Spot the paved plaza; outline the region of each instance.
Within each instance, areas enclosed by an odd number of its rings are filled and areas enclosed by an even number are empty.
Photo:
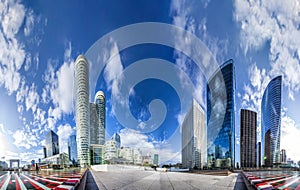
[[[189,173],[169,172],[147,171],[135,171],[125,170],[104,172],[100,172],[91,170],[91,172],[97,185],[98,185],[99,189],[126,189],[130,190],[139,189],[151,189],[155,190],[162,189],[174,189],[179,190],[183,189],[186,190],[190,189],[211,190],[234,190],[232,189],[241,190],[245,190],[246,187],[240,174],[236,173],[231,174],[228,176],[219,176],[196,174]]]

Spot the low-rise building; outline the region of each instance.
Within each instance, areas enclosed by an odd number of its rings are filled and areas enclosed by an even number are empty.
[[[68,168],[70,166],[69,155],[67,153],[63,152],[63,153],[58,154],[45,158],[42,159],[42,163],[47,164],[48,166],[48,168],[55,168],[53,169],[60,168]]]

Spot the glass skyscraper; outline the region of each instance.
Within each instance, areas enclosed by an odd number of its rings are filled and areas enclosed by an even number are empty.
[[[52,131],[49,131],[46,135],[45,143],[46,145],[46,149],[47,157],[53,156],[54,155],[59,154],[59,141],[58,136],[55,132],[51,130]]]
[[[106,130],[105,123],[105,118],[106,108],[105,110],[106,105],[105,96],[103,92],[102,91],[98,91],[96,94],[95,99],[96,110],[98,118],[98,126],[99,124],[98,133],[98,142],[100,145],[104,145],[105,143],[105,128]]]
[[[74,165],[78,164],[77,163],[78,157],[77,150],[76,135],[71,135],[68,140],[68,149],[69,159],[72,163]]]
[[[89,139],[90,141],[89,135],[90,131],[89,130],[90,120],[89,111],[89,67],[87,61],[83,55],[79,55],[76,60],[74,68],[75,72],[74,80],[75,78],[75,106],[76,128],[77,144],[78,156],[78,160],[81,167],[86,167],[89,163]]]
[[[99,120],[98,118],[96,104],[92,103],[90,103],[90,123],[89,127],[90,131],[90,144],[97,144],[101,143],[99,141]]]
[[[233,168],[235,163],[235,105],[235,70],[233,60],[229,60],[220,66],[220,70],[217,70],[208,81],[207,90],[207,130],[208,168]]]
[[[111,140],[117,141],[116,142],[117,149],[118,148],[120,148],[121,142],[120,135],[118,133],[114,133],[112,137],[111,136]]]
[[[278,76],[271,80],[266,88],[265,92],[264,92],[261,104],[261,117],[262,151],[262,155],[263,165],[271,167],[276,163],[280,163],[280,146],[281,124],[281,98],[282,80],[282,76]]]

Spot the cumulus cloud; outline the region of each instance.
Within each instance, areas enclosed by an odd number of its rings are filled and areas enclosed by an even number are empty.
[[[289,89],[289,98],[293,100],[294,98],[294,93],[299,91],[300,87],[299,79],[300,80],[300,38],[300,32],[299,28],[300,22],[299,14],[300,10],[300,3],[297,1],[289,0],[284,2],[279,0],[273,1],[256,1],[236,0],[234,4],[235,9],[234,16],[240,27],[241,31],[240,39],[241,37],[241,46],[244,50],[245,54],[251,49],[257,50],[263,47],[268,42],[270,46],[269,53],[269,59],[271,67],[269,72],[272,77],[282,74],[284,79],[283,84]]]
[[[18,130],[13,134],[14,142],[13,144],[20,148],[21,147],[28,149],[29,149],[38,145],[37,142],[37,137],[34,135],[30,133],[27,133],[23,130]]]
[[[65,55],[64,62],[61,66],[56,72],[52,64],[50,63],[54,62],[57,63],[57,60],[49,60],[48,67],[44,77],[46,84],[43,89],[42,94],[42,99],[43,103],[47,103],[51,100],[55,107],[56,112],[51,116],[55,116],[55,118],[59,118],[62,113],[70,114],[73,110],[73,91],[74,83],[73,85],[74,77],[74,61],[71,57],[71,46],[70,42],[68,47],[65,51]]]
[[[61,125],[58,127],[57,134],[59,137],[59,145],[60,153],[64,152],[68,153],[68,139],[71,134],[75,131],[69,124],[64,124],[66,125]]]
[[[36,93],[36,88],[34,83],[33,82],[29,90],[28,91],[27,95],[25,99],[26,110],[27,112],[30,108],[32,111],[33,114],[36,110],[37,106],[39,102],[39,96],[37,92]]]
[[[162,163],[176,163],[181,162],[181,156],[180,152],[176,152],[164,144],[166,143],[159,142],[155,142],[151,141],[148,136],[138,131],[131,129],[127,128],[120,130],[121,146],[134,148],[139,149],[142,151],[142,155],[148,155],[159,154],[159,162]]]

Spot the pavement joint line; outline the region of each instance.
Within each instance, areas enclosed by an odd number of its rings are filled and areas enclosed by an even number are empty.
[[[166,173],[166,175],[170,184],[171,184],[173,190],[174,190],[174,187],[168,175],[168,173]]]
[[[1,190],[6,190],[10,179],[11,177],[12,176],[8,173],[7,172],[7,177],[5,182],[1,188]]]
[[[93,170],[91,168],[90,172],[91,171],[93,177],[98,179],[97,180],[99,183],[100,181],[100,183],[102,187],[100,189],[97,182],[96,183],[96,184],[100,190],[101,189],[104,188],[106,190],[108,189],[104,184],[98,177],[99,176],[95,175]]]

